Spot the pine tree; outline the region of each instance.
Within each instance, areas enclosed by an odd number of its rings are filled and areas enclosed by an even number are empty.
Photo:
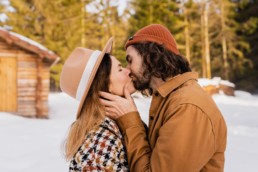
[[[211,27],[213,31],[212,39],[213,41],[211,45],[211,53],[214,59],[213,62],[214,69],[216,74],[221,76],[225,79],[229,80],[233,80],[235,76],[235,73],[239,72],[244,71],[243,64],[248,63],[248,59],[244,56],[244,52],[248,51],[249,47],[248,43],[244,40],[242,36],[238,34],[238,31],[241,27],[236,20],[236,14],[237,9],[235,3],[228,0],[213,0],[213,17],[215,21]]]
[[[129,25],[130,25],[128,37],[132,36],[134,33],[143,27],[154,23],[158,24],[162,24],[168,28],[175,37],[179,45],[179,49],[183,49],[184,47],[184,37],[182,32],[180,32],[184,26],[183,18],[182,20],[180,17],[180,12],[179,10],[180,4],[177,3],[177,1],[165,0],[133,0],[129,5],[131,15],[129,19]]]
[[[9,12],[8,15],[9,19],[7,22],[8,25],[12,26],[14,32],[21,34],[38,42],[45,46],[49,49],[53,51],[61,57],[61,62],[51,68],[51,82],[57,89],[59,85],[59,75],[61,71],[62,65],[64,61],[68,56],[71,51],[77,46],[80,46],[81,42],[82,28],[80,24],[81,8],[81,4],[79,0],[67,0],[53,1],[43,0],[39,1],[35,0],[10,0],[11,5],[15,10],[15,12]]]
[[[7,8],[0,2],[0,16],[4,14],[6,11],[5,9]],[[3,26],[3,22],[4,23],[1,19],[0,17],[0,26]]]
[[[235,71],[235,76],[233,80],[237,84],[239,89],[243,89],[249,91],[257,91],[258,85],[258,79],[257,75],[258,71],[258,45],[257,47],[258,39],[258,12],[257,14],[258,8],[258,0],[238,0],[237,3],[237,12],[236,17],[237,21],[241,27],[238,30],[238,34],[243,37],[244,37],[247,42],[249,43],[250,47],[250,51],[244,51],[244,55],[251,61],[251,65],[247,62],[241,66],[245,66],[245,68],[241,71]]]
[[[101,0],[97,2],[95,1],[89,5],[89,8],[94,9],[96,9],[90,12],[89,12],[88,16],[85,20],[86,24],[86,36],[89,41],[88,44],[86,40],[86,46],[94,48],[101,49],[103,48],[106,42],[110,37],[114,37],[114,40],[112,48],[112,55],[113,55],[117,58],[124,63],[124,58],[125,54],[123,44],[124,46],[124,41],[126,40],[127,26],[126,22],[124,19],[124,14],[119,15],[118,12],[118,0],[109,1]]]
[[[190,62],[193,70],[202,73],[202,58],[201,60],[202,55],[201,48],[202,50],[202,45],[201,34],[200,29],[201,31],[201,24],[200,26],[201,21],[200,4],[199,4],[192,0],[184,0],[182,6],[182,17],[184,20],[184,30],[181,31],[184,32],[185,48],[185,52],[186,56]]]

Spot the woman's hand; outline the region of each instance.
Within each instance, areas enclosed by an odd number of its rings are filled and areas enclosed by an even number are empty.
[[[137,108],[134,102],[134,101],[126,87],[124,89],[124,96],[126,97],[122,97],[105,92],[100,92],[100,100],[101,104],[105,106],[106,115],[111,118],[114,119],[116,119],[130,112],[137,111]]]

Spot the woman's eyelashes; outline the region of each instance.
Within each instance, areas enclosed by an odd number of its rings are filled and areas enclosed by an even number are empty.
[[[118,67],[118,71],[121,72],[123,71],[123,68],[121,64],[119,64]]]

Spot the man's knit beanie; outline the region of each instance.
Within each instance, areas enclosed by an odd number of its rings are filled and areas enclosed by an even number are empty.
[[[165,26],[158,24],[152,24],[145,27],[144,27],[135,33],[134,36],[130,37],[127,41],[125,45],[125,49],[129,46],[133,44],[147,42],[153,42],[163,46],[170,51],[178,55],[179,53],[176,42],[173,36],[170,32]]]

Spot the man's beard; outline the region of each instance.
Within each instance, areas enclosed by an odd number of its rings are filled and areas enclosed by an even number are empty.
[[[141,74],[131,74],[133,77],[133,82],[135,89],[139,90],[137,91],[142,91],[150,88],[150,79],[151,79],[150,75],[145,76],[145,77],[141,75],[142,76],[138,76]]]

